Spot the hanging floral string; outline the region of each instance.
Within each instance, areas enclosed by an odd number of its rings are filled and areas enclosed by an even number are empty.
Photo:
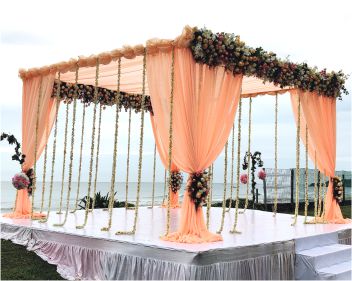
[[[137,186],[137,197],[136,201],[135,214],[134,218],[132,231],[118,231],[117,230],[116,235],[125,234],[133,234],[136,232],[136,228],[138,216],[139,206],[140,197],[141,181],[142,164],[143,150],[144,125],[144,104],[146,78],[146,51],[144,48],[143,63],[143,75],[142,87],[141,118],[140,128],[139,153],[138,171]]]
[[[237,161],[236,188],[236,192],[235,211],[235,217],[233,227],[230,233],[241,233],[237,230],[238,216],[239,198],[240,178],[240,167],[241,139],[241,125],[242,105],[242,101],[241,96],[239,100],[238,113],[238,137],[237,156]]]
[[[275,152],[274,167],[274,202],[273,211],[275,217],[277,212],[278,196],[278,186],[277,182],[278,166],[278,95],[276,92],[275,99],[275,139],[274,148]]]
[[[301,117],[301,104],[300,96],[298,93],[298,112],[296,138],[296,181],[295,188],[296,186],[295,199],[295,207],[294,220],[292,224],[293,227],[296,224],[297,220],[299,205],[299,198],[300,178],[300,130],[301,123],[300,125]]]
[[[206,221],[207,229],[209,229],[210,217],[210,212],[212,200],[212,189],[213,171],[213,164],[208,168],[209,180],[209,193],[207,197],[207,210],[206,215],[207,219]]]
[[[306,136],[305,157],[305,165],[306,163],[305,172],[305,202],[304,217],[305,215],[304,223],[307,223],[307,215],[309,203],[308,192],[308,126],[306,125],[305,131],[306,135],[304,136]]]
[[[326,193],[326,190],[328,186],[326,185],[325,172],[324,170],[323,179],[323,193],[322,197],[323,203],[323,208],[321,216],[322,218],[322,222],[325,223],[326,223],[325,215],[326,209],[326,195],[325,197]]]
[[[42,191],[41,202],[40,213],[44,212],[43,211],[44,200],[45,190],[46,173],[47,159],[47,146],[46,144],[44,151],[44,160],[43,169],[42,186]]]
[[[129,110],[128,133],[128,142],[127,155],[127,159],[126,168],[127,166],[126,175],[126,180],[125,191],[126,195],[125,202],[125,208],[128,208],[128,195],[129,179],[129,175],[130,157],[130,141],[131,123],[131,107]]]
[[[94,99],[93,118],[92,133],[91,142],[90,163],[89,168],[88,189],[86,199],[86,205],[85,212],[84,221],[82,225],[77,225],[76,227],[77,229],[81,229],[85,227],[87,223],[90,204],[91,204],[90,199],[90,194],[92,181],[92,177],[93,161],[95,145],[95,141],[96,111],[98,102],[97,95],[97,91],[99,76],[99,58],[97,58],[96,61],[96,67],[95,84]]]
[[[314,151],[314,182],[314,222],[316,221],[317,217],[317,164],[316,151]]]
[[[234,183],[234,142],[235,138],[234,133],[234,125],[233,123],[232,129],[232,133],[231,150],[231,167],[230,174],[231,172],[230,179],[230,195],[229,206],[227,210],[227,212],[229,212],[232,206],[233,191]]]
[[[95,169],[94,187],[93,196],[92,205],[90,210],[88,211],[93,211],[95,206],[96,198],[96,192],[98,173],[99,157],[100,143],[101,129],[102,111],[102,106],[100,103],[99,109],[98,128],[97,148],[96,152]]]
[[[321,197],[322,187],[322,182],[321,173],[319,170],[318,177],[319,182],[318,187],[319,185],[318,192],[318,206],[317,217],[320,217],[321,215],[321,209],[322,201]]]
[[[63,222],[61,223],[54,224],[54,226],[64,226],[67,220],[67,218],[69,210],[69,205],[70,197],[72,182],[72,177],[73,161],[73,157],[75,134],[76,111],[77,103],[77,99],[76,99],[78,91],[77,83],[78,81],[78,75],[79,67],[77,64],[75,74],[75,80],[76,90],[74,94],[73,101],[73,115],[72,119],[71,138],[70,158],[69,167],[68,190],[67,192],[66,205],[65,216]]]
[[[167,178],[167,171],[168,170],[164,169],[164,187],[163,196],[162,205],[164,205],[165,201],[166,194]]]
[[[224,166],[224,184],[223,195],[222,210],[222,214],[220,227],[218,231],[216,232],[219,234],[222,232],[224,224],[224,220],[226,208],[226,201],[227,183],[227,174],[228,156],[228,140],[225,145],[225,149]]]
[[[244,213],[248,207],[249,186],[250,170],[251,162],[250,164],[251,155],[250,150],[251,152],[251,121],[252,103],[252,99],[250,96],[249,101],[249,112],[248,134],[248,153],[247,157],[248,157],[247,163],[248,161],[247,172],[247,179],[246,192],[245,205],[243,211],[239,212],[241,213]],[[253,203],[254,205],[254,202]]]
[[[152,199],[151,208],[155,207],[154,206],[155,194],[155,180],[156,164],[156,144],[154,144],[153,165],[153,171],[152,188]]]
[[[112,223],[112,216],[114,200],[115,188],[116,167],[117,159],[118,139],[119,119],[119,115],[120,95],[120,91],[121,69],[121,58],[119,58],[118,61],[117,83],[117,89],[115,99],[115,121],[114,142],[113,156],[112,167],[111,183],[110,188],[110,197],[108,209],[109,213],[108,224],[108,226],[102,228],[101,231],[109,231],[111,227]]]
[[[66,103],[65,123],[64,136],[64,141],[63,160],[62,168],[61,185],[60,199],[59,208],[59,212],[58,210],[57,214],[62,214],[62,210],[63,194],[64,189],[65,171],[66,162],[67,144],[68,125],[69,108],[69,104],[71,103]]]
[[[77,187],[75,203],[75,206],[71,213],[76,213],[74,212],[78,209],[79,195],[81,180],[82,161],[83,151],[84,137],[85,121],[85,117],[86,107],[83,103],[82,123],[81,134],[80,152],[79,163],[78,174]]]
[[[58,120],[59,106],[60,102],[59,101],[59,91],[60,85],[59,83],[58,87],[56,99],[56,112],[55,121],[53,141],[52,154],[51,173],[50,180],[49,197],[48,208],[47,212],[46,217],[39,221],[40,223],[44,223],[48,221],[51,210],[52,198],[53,184],[55,163],[56,155],[57,134],[57,126]],[[58,76],[59,82],[61,73],[59,71]]]
[[[38,144],[38,140],[39,120],[39,116],[43,91],[43,77],[41,77],[40,82],[39,93],[37,105],[36,118],[35,134],[34,151],[34,166],[33,171],[32,190],[32,199],[31,218],[32,220],[36,218],[33,216],[34,212],[34,199],[35,195],[37,178],[36,173],[37,173],[36,169],[37,165],[37,160]]]

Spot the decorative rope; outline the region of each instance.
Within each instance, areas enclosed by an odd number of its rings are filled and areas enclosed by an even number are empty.
[[[47,145],[45,146],[44,155],[44,159],[43,170],[42,187],[41,205],[40,209],[40,213],[42,213],[43,209],[44,202],[45,188],[46,173],[47,159]]]
[[[143,148],[144,126],[144,115],[145,111],[144,108],[145,98],[146,66],[146,49],[144,49],[143,62],[143,72],[142,93],[141,119],[140,128],[140,133],[139,154],[138,172],[137,193],[137,197],[135,211],[134,221],[132,231],[118,231],[117,230],[116,235],[125,234],[134,234],[136,231],[136,226],[138,217],[139,205],[140,198],[141,180],[142,164]]]
[[[87,223],[89,210],[90,202],[90,195],[92,180],[93,159],[94,155],[95,142],[95,131],[96,115],[96,111],[98,100],[97,91],[99,75],[99,58],[97,58],[96,61],[96,67],[95,84],[94,99],[93,120],[92,130],[91,145],[90,161],[89,172],[88,187],[86,204],[84,221],[82,225],[77,225],[76,227],[77,229],[81,229],[85,227]]]
[[[240,162],[241,136],[241,123],[242,105],[242,101],[241,96],[239,101],[238,116],[238,137],[237,156],[237,167],[236,190],[236,194],[235,213],[235,218],[232,230],[231,229],[230,233],[242,233],[237,230],[236,231],[238,220],[238,216],[239,198],[240,178]]]
[[[98,174],[99,157],[100,143],[101,124],[102,114],[102,106],[100,103],[99,108],[99,115],[98,128],[97,143],[97,147],[95,165],[95,169],[94,188],[93,195],[92,208],[88,211],[93,211],[94,209],[95,204],[96,200],[96,190]]]
[[[57,130],[58,116],[60,100],[59,95],[60,95],[60,81],[57,89],[56,102],[56,114],[55,119],[54,136],[52,152],[51,174],[50,181],[49,198],[48,209],[46,217],[39,221],[40,223],[44,223],[48,221],[51,210],[52,199],[53,183],[54,175],[54,171],[56,155],[57,134]],[[60,78],[61,73],[59,71],[58,76],[59,82]]]
[[[316,151],[314,151],[314,166],[315,164],[314,171],[314,221],[316,221],[317,217],[317,166]]]
[[[172,175],[171,170],[172,155],[173,141],[173,116],[174,94],[174,68],[175,60],[174,47],[172,50],[171,77],[171,81],[170,102],[170,106],[169,127],[169,141],[168,162],[168,170],[169,174],[168,183],[168,199],[167,218],[166,235],[170,234],[169,233],[170,227],[170,217],[171,187],[171,179]]]
[[[77,191],[76,194],[75,206],[71,213],[73,213],[78,209],[79,195],[81,179],[82,161],[82,157],[83,155],[82,150],[83,152],[84,137],[85,121],[85,117],[86,107],[83,103],[82,123],[81,135],[80,152],[79,164],[78,175]]]
[[[37,105],[36,119],[35,134],[34,153],[34,162],[32,190],[32,204],[31,215],[31,219],[35,219],[33,215],[34,211],[34,202],[36,187],[37,178],[36,177],[37,154],[38,144],[38,139],[39,121],[39,117],[40,107],[43,91],[43,79],[41,76],[40,82],[39,93]]]
[[[231,170],[230,187],[230,197],[229,206],[227,210],[227,212],[229,212],[232,206],[233,191],[234,179],[234,139],[235,141],[234,132],[234,125],[233,123],[232,130],[232,134],[231,151]]]
[[[115,97],[115,105],[116,109],[115,114],[115,121],[114,142],[114,150],[113,154],[112,171],[111,179],[109,204],[108,208],[109,214],[108,222],[108,226],[102,228],[101,231],[109,231],[111,227],[112,223],[112,215],[114,202],[115,184],[116,171],[117,153],[118,137],[119,121],[119,117],[120,95],[120,89],[121,67],[121,58],[119,58],[118,61],[117,85],[117,89]]]
[[[304,217],[305,215],[304,223],[307,223],[307,215],[309,203],[308,192],[308,127],[307,124],[305,129],[306,136],[305,134],[306,138],[305,161],[306,166],[305,169],[305,202]]]
[[[278,196],[278,186],[277,182],[278,166],[278,95],[276,92],[275,99],[275,141],[274,148],[275,152],[274,169],[274,202],[273,211],[275,217],[277,212]]]
[[[225,145],[225,149],[224,164],[224,184],[223,195],[222,210],[222,214],[220,227],[218,231],[216,232],[219,234],[222,232],[224,224],[224,220],[226,209],[226,201],[227,183],[227,174],[228,156],[228,140]]]
[[[68,125],[69,107],[69,103],[66,103],[66,111],[64,135],[64,144],[63,161],[62,168],[61,187],[60,199],[59,208],[59,212],[58,210],[57,214],[62,214],[62,208],[63,194],[64,186],[65,172],[66,160],[66,156],[67,150],[66,152],[67,146],[67,141]]]
[[[249,111],[248,136],[248,160],[247,175],[247,179],[246,192],[245,205],[243,211],[239,212],[243,214],[246,210],[248,206],[248,201],[250,176],[250,168],[251,164],[250,160],[251,160],[250,156],[251,146],[251,121],[252,103],[252,99],[250,96],[249,101]],[[254,205],[254,202],[253,203]]]
[[[301,109],[300,102],[301,104],[300,96],[298,93],[298,118],[297,122],[296,141],[296,180],[295,185],[296,189],[295,198],[295,207],[294,220],[292,224],[290,225],[294,226],[296,224],[299,208],[299,199],[300,179],[300,131],[301,123],[300,125],[301,117]]]
[[[155,207],[154,206],[155,194],[155,181],[156,165],[156,144],[154,145],[154,149],[153,166],[153,171],[152,188],[152,199],[151,208]]]
[[[68,188],[66,202],[66,208],[64,220],[62,223],[54,224],[54,226],[64,226],[67,220],[67,216],[69,211],[69,205],[70,197],[72,182],[72,176],[73,158],[74,142],[75,132],[76,112],[77,103],[78,89],[78,84],[77,86],[78,80],[78,75],[79,67],[77,64],[75,74],[75,90],[73,98],[73,115],[72,120],[71,137],[71,141],[69,171]]]
[[[213,163],[208,169],[209,175],[210,177],[210,181],[209,186],[210,186],[209,193],[207,199],[207,210],[206,214],[207,218],[206,223],[207,229],[209,229],[210,217],[211,201],[212,185],[212,176],[213,170],[212,172],[213,165]]]
[[[129,110],[129,115],[128,132],[128,143],[127,156],[127,160],[126,167],[127,165],[126,176],[126,183],[125,190],[126,194],[125,203],[125,208],[129,207],[128,206],[128,192],[129,182],[129,178],[130,154],[130,140],[131,122],[131,107]]]

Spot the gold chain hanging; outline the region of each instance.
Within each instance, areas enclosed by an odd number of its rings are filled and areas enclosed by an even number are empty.
[[[232,134],[231,151],[231,170],[230,187],[230,197],[229,206],[227,210],[227,212],[229,212],[232,206],[233,191],[234,179],[234,139],[235,141],[234,132],[234,125],[233,123],[232,130]]]
[[[128,195],[129,179],[129,175],[130,157],[130,140],[131,122],[131,108],[129,108],[129,114],[128,131],[128,144],[127,155],[127,159],[126,168],[127,166],[126,175],[126,180],[125,191],[126,195],[125,200],[125,208],[128,208]]]
[[[77,229],[81,229],[85,227],[87,223],[89,210],[90,202],[90,195],[92,180],[92,175],[93,163],[95,144],[95,130],[96,116],[96,112],[98,100],[98,90],[99,68],[99,58],[97,58],[96,61],[96,73],[95,77],[94,98],[93,120],[92,131],[91,144],[90,163],[89,170],[88,189],[86,198],[87,198],[86,202],[85,211],[84,221],[82,225],[77,225],[76,227]]]
[[[78,89],[78,74],[79,68],[77,64],[75,74],[75,88],[73,98],[73,115],[72,119],[71,138],[70,158],[69,169],[68,188],[66,201],[66,205],[65,216],[63,222],[61,223],[54,224],[54,226],[64,226],[67,220],[67,216],[69,211],[69,205],[70,197],[72,182],[72,178],[73,158],[74,142],[75,132],[76,112],[77,103]]]
[[[99,158],[100,142],[101,125],[102,115],[102,104],[100,104],[99,109],[98,127],[97,144],[96,156],[95,165],[95,170],[94,187],[92,204],[92,208],[89,210],[90,212],[94,210],[94,208],[96,200],[96,192],[98,173]]]
[[[137,190],[137,196],[133,226],[132,231],[118,231],[117,230],[116,235],[125,234],[133,234],[136,232],[136,228],[138,216],[140,196],[141,182],[142,163],[143,149],[144,126],[145,100],[146,68],[146,49],[144,49],[143,62],[143,74],[142,91],[141,112],[140,134],[139,153],[138,173]]]
[[[155,194],[155,182],[156,166],[156,144],[154,145],[154,149],[153,166],[153,170],[152,187],[152,199],[151,208],[155,207],[154,206]]]
[[[85,116],[86,108],[85,104],[83,104],[82,123],[81,135],[80,152],[79,164],[78,175],[77,191],[76,193],[75,206],[71,213],[73,213],[78,209],[79,195],[81,180],[82,161],[82,157],[83,155],[82,151],[83,151],[84,138],[85,120]]]
[[[45,190],[46,173],[47,159],[47,144],[46,144],[44,152],[44,159],[43,170],[42,187],[41,205],[40,209],[40,213],[42,213],[43,209],[44,202]]]
[[[296,225],[299,208],[299,199],[300,179],[300,129],[301,125],[300,123],[301,119],[301,115],[300,94],[298,94],[298,118],[297,122],[296,141],[296,178],[295,185],[296,189],[295,196],[295,207],[294,220],[292,224],[292,226]]]
[[[247,175],[246,194],[244,210],[239,213],[244,213],[246,210],[248,206],[249,187],[250,177],[250,170],[251,164],[250,160],[251,160],[250,154],[251,148],[251,121],[252,103],[252,99],[250,96],[249,101],[249,112],[248,131],[248,157],[247,162],[248,160]],[[254,207],[254,203],[253,201],[253,205]]]
[[[56,155],[57,132],[58,115],[60,102],[60,96],[61,82],[60,77],[61,75],[59,71],[58,76],[58,82],[56,94],[56,114],[55,119],[54,136],[52,152],[51,174],[50,181],[49,198],[48,209],[46,217],[38,222],[43,223],[44,223],[48,221],[51,209],[52,199],[53,182],[54,176],[54,171]]]
[[[118,61],[117,85],[117,89],[115,97],[115,108],[116,106],[115,115],[115,121],[114,142],[114,150],[113,154],[112,171],[111,179],[110,194],[108,210],[109,211],[108,226],[102,228],[101,231],[109,231],[111,227],[112,223],[112,215],[114,202],[115,184],[116,170],[118,142],[119,117],[120,95],[120,89],[121,67],[121,58],[119,58]]]
[[[274,199],[273,214],[275,217],[277,212],[278,196],[278,186],[277,182],[278,168],[278,95],[276,92],[275,101],[275,142],[274,147],[275,153],[275,157],[274,162],[275,160],[274,167]]]
[[[65,172],[66,160],[66,156],[67,150],[66,152],[67,147],[67,143],[68,125],[69,107],[69,103],[66,103],[66,115],[65,120],[64,139],[64,145],[63,162],[62,167],[61,186],[60,200],[59,207],[59,212],[58,210],[57,214],[62,214],[62,210],[63,194],[64,188]]]
[[[230,230],[230,233],[241,233],[235,228],[237,228],[238,218],[239,196],[240,180],[240,160],[241,140],[241,124],[242,104],[242,99],[240,95],[240,97],[238,111],[238,137],[237,156],[237,170],[236,187],[235,216],[234,222],[232,230]]]
[[[228,153],[228,140],[225,145],[225,149],[224,164],[224,185],[223,194],[222,211],[221,224],[219,230],[216,232],[219,234],[222,232],[224,224],[224,220],[226,208],[226,201],[227,183],[227,177]]]
[[[39,116],[41,104],[41,101],[43,93],[43,77],[41,77],[40,82],[39,93],[37,105],[36,119],[35,134],[34,153],[34,165],[33,174],[32,193],[32,204],[31,215],[31,219],[35,219],[33,215],[34,211],[34,202],[36,187],[37,178],[36,175],[37,160],[38,140],[39,120]]]
[[[207,198],[207,212],[206,214],[207,218],[206,223],[207,229],[209,229],[210,217],[211,201],[212,185],[212,176],[213,170],[212,172],[213,164],[208,168],[208,172],[210,177],[209,187],[210,186],[209,192]]]
[[[316,151],[314,151],[314,182],[314,222],[316,222],[317,216],[317,166]]]
[[[173,116],[174,94],[174,65],[175,61],[174,56],[174,47],[172,50],[171,77],[171,84],[170,101],[169,132],[169,141],[168,162],[168,170],[169,174],[168,183],[168,199],[167,214],[167,218],[166,235],[170,234],[169,233],[170,227],[170,216],[171,194],[171,175],[172,177],[171,168],[172,157],[173,137]]]
[[[305,130],[306,136],[306,141],[305,158],[306,165],[305,170],[305,202],[304,217],[305,215],[304,223],[307,223],[307,215],[309,203],[308,192],[308,127],[306,124],[306,132]]]

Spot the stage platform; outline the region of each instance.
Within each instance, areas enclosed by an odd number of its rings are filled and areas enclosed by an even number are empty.
[[[61,221],[65,217],[52,212],[48,223],[42,223],[25,219],[9,219],[1,216],[1,237],[26,246],[48,262],[57,265],[58,272],[66,279],[251,279],[294,279],[295,240],[331,233],[341,233],[344,239],[350,239],[348,232],[351,228],[351,224],[344,225],[334,224],[303,224],[304,217],[299,216],[296,226],[291,226],[292,215],[278,213],[275,218],[271,212],[248,210],[239,216],[238,229],[242,234],[229,234],[234,218],[234,209],[226,213],[223,234],[224,240],[220,242],[199,244],[185,244],[162,241],[159,237],[165,233],[166,209],[156,207],[152,209],[140,207],[136,235],[115,235],[116,230],[131,230],[135,210],[113,209],[113,223],[110,233],[99,230],[107,224],[108,212],[98,209],[89,214],[87,226],[83,229],[76,229],[76,225],[83,223],[84,211],[80,210],[73,214],[69,213],[67,222],[64,227],[56,227],[52,225]],[[210,230],[214,232],[219,228],[222,208],[211,208]],[[180,209],[171,209],[171,231],[175,231],[180,214]]]

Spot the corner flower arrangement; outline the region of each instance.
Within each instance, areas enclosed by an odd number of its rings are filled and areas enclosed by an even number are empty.
[[[183,180],[182,174],[179,172],[171,172],[171,189],[173,193],[177,193],[178,191],[181,187]]]
[[[343,199],[343,183],[340,177],[334,176],[336,177],[331,178],[333,185],[333,197],[335,198],[338,203],[342,203]]]
[[[208,194],[210,189],[209,184],[210,175],[205,171],[201,171],[201,172],[192,173],[189,177],[187,183],[187,189],[192,201],[194,202],[196,210],[205,203]]]
[[[345,86],[345,82],[348,77],[342,71],[326,73],[326,69],[319,71],[316,67],[312,68],[305,63],[296,64],[288,60],[279,59],[275,53],[264,51],[262,47],[253,48],[246,45],[245,42],[241,41],[239,36],[229,33],[219,32],[221,33],[213,33],[210,29],[202,28],[195,31],[189,47],[196,62],[206,64],[212,67],[219,66],[223,66],[235,75],[240,74],[248,76],[253,76],[261,79],[265,82],[268,81],[281,88],[288,87],[298,88],[304,91],[316,92],[324,96],[341,98],[342,93],[347,95],[348,92]]]

